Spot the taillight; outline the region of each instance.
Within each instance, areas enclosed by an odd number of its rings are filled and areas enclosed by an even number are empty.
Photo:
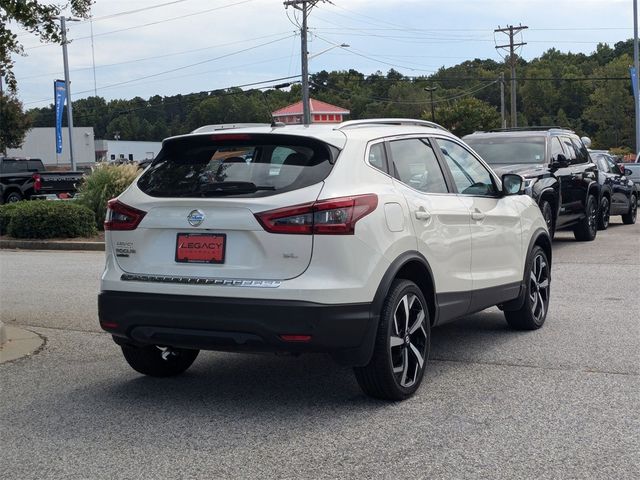
[[[265,230],[271,233],[294,234],[327,234],[344,235],[353,234],[355,230],[355,225],[357,221],[373,211],[377,208],[378,199],[375,194],[361,195],[316,201],[312,203],[283,208],[259,213],[254,215]]]
[[[122,203],[116,199],[110,199],[107,205],[107,213],[104,225],[105,230],[127,231],[136,229],[138,225],[146,214],[145,212],[129,206]]]
[[[36,193],[40,191],[42,183],[41,182],[41,177],[38,173],[34,173],[32,176],[33,182],[34,182],[33,186],[34,190]]]

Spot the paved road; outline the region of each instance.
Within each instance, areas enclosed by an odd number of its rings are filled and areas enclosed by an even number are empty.
[[[422,388],[415,397],[398,405],[371,400],[361,394],[349,369],[336,366],[323,356],[292,358],[203,352],[184,377],[166,380],[143,378],[128,368],[110,339],[96,328],[95,300],[102,254],[53,252],[0,252],[0,319],[26,327],[48,338],[46,346],[38,355],[0,366],[0,475],[6,479],[53,478],[324,478],[545,478],[640,479],[640,260],[640,226],[613,224],[607,232],[599,232],[596,242],[579,244],[563,231],[554,244],[553,290],[548,322],[540,331],[525,333],[508,331],[498,310],[488,310],[434,331],[432,360]]]

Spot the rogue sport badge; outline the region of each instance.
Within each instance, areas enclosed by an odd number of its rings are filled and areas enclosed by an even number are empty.
[[[192,210],[187,217],[188,223],[192,226],[196,227],[202,224],[205,218],[205,214],[202,211],[198,210]]]

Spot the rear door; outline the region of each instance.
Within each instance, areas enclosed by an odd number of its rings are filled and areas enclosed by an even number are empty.
[[[466,148],[461,144],[449,138],[437,138],[437,144],[447,167],[451,173],[460,199],[470,212],[472,241],[471,274],[473,281],[474,297],[478,295],[480,290],[505,286],[511,284],[519,284],[522,280],[523,271],[520,212],[516,205],[517,197],[503,197],[499,195],[495,180],[486,166]],[[477,306],[483,301],[480,297],[472,301]]]
[[[585,211],[585,207],[586,193],[583,197],[582,173],[576,165],[578,161],[576,149],[570,137],[563,136],[559,138],[562,143],[569,166],[558,169],[555,173],[560,182],[561,199],[562,197],[560,212],[561,217],[558,226],[563,223],[573,222],[583,216]]]
[[[119,266],[128,273],[197,278],[252,279],[288,279],[300,275],[308,267],[312,254],[313,236],[309,234],[275,234],[267,232],[256,218],[256,213],[292,206],[312,203],[317,199],[337,154],[337,149],[316,140],[282,135],[225,135],[186,137],[166,142],[157,158],[139,179],[137,186],[120,197],[121,201],[146,213],[134,231],[110,231],[110,238]],[[299,219],[291,218],[292,225]]]
[[[468,309],[472,285],[471,274],[471,236],[469,210],[458,197],[451,191],[434,150],[432,141],[426,138],[405,138],[388,141],[390,172],[394,178],[394,184],[406,199],[417,240],[418,251],[427,259],[431,267],[436,283],[435,287],[440,309],[440,321],[463,315]]]
[[[633,189],[628,184],[627,177],[622,174],[620,167],[607,156],[603,156],[602,161],[606,164],[612,183],[611,214],[624,214],[628,212],[630,204],[631,190]]]

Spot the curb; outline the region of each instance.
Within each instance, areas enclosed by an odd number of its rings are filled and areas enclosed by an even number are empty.
[[[2,347],[7,340],[7,338],[6,329],[4,324],[0,319],[0,348]]]
[[[0,249],[15,249],[38,250],[73,250],[96,251],[105,251],[105,246],[104,242],[78,241],[58,241],[36,240],[2,239],[4,240],[0,240]]]

